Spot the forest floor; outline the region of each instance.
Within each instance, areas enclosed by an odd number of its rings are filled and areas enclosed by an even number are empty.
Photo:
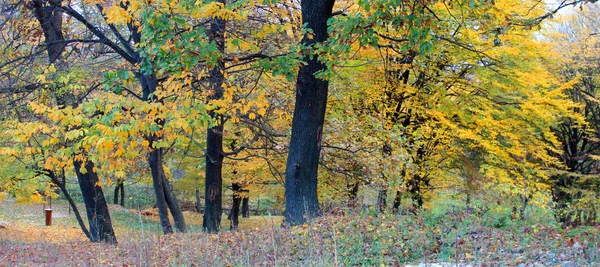
[[[119,245],[93,244],[86,240],[65,202],[53,203],[53,226],[44,226],[43,205],[16,204],[11,198],[0,202],[0,266],[251,266],[511,266],[600,266],[600,232],[598,228],[587,227],[565,230],[551,224],[527,223],[470,214],[460,211],[454,211],[436,215],[430,213],[410,216],[388,214],[378,215],[371,211],[335,210],[306,225],[288,228],[281,228],[281,216],[254,216],[250,218],[240,218],[240,231],[228,232],[229,220],[223,219],[223,231],[219,234],[205,234],[201,232],[201,214],[185,212],[190,233],[162,236],[159,223],[141,212],[110,204],[111,213]]]

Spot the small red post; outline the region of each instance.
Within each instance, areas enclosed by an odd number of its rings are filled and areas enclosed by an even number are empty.
[[[45,209],[45,225],[47,226],[51,226],[52,222],[52,211],[53,211],[50,207],[49,209]]]

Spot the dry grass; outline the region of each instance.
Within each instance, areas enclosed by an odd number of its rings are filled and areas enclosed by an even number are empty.
[[[599,263],[598,248],[598,230],[594,228],[578,229],[567,231],[541,224],[528,226],[520,225],[507,229],[499,229],[487,226],[478,217],[459,212],[437,217],[425,214],[420,216],[376,215],[367,211],[348,211],[326,216],[300,227],[281,228],[281,217],[265,217],[241,218],[241,231],[235,232],[224,231],[216,235],[205,234],[198,231],[202,215],[190,213],[185,214],[192,233],[162,236],[157,223],[134,212],[111,206],[119,244],[115,246],[103,244],[91,244],[85,240],[71,217],[56,217],[52,227],[44,227],[40,206],[22,206],[4,202],[0,204],[0,221],[8,221],[9,227],[0,230],[0,266],[54,266],[75,265],[88,266],[127,265],[146,266],[397,266],[409,263],[432,262],[446,262],[447,266],[471,263],[477,265],[524,266],[555,266],[559,265],[592,266]],[[11,210],[12,216],[6,214]]]

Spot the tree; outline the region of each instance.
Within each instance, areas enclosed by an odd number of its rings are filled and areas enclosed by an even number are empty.
[[[550,181],[555,207],[555,215],[559,221],[567,225],[593,224],[597,219],[598,201],[597,188],[600,182],[597,178],[598,170],[598,155],[600,147],[598,140],[600,128],[598,97],[598,47],[599,41],[594,30],[600,22],[594,14],[600,8],[596,5],[588,5],[569,17],[564,22],[552,24],[548,34],[555,44],[556,55],[555,60],[560,63],[556,71],[562,76],[563,82],[573,84],[566,92],[570,99],[579,105],[572,108],[572,114],[564,118],[561,124],[553,128],[560,142],[554,155],[565,165],[566,170],[558,170],[552,175]]]
[[[329,82],[317,76],[327,68],[319,57],[312,52],[319,44],[325,42],[328,37],[328,20],[332,15],[335,0],[320,1],[316,0],[301,0],[302,21],[306,26],[307,32],[302,40],[302,44],[306,50],[304,59],[305,63],[298,72],[296,87],[296,97],[292,125],[292,130],[285,175],[286,222],[292,225],[303,224],[307,219],[319,215],[319,207],[317,191],[317,177],[327,99]]]

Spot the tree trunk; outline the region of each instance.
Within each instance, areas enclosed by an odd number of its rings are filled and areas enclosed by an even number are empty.
[[[240,207],[242,200],[242,198],[240,194],[242,193],[242,187],[237,183],[232,183],[233,198],[232,207],[229,216],[228,216],[231,223],[230,229],[233,230],[238,230],[239,220]]]
[[[304,59],[306,65],[302,65],[298,73],[296,88],[296,98],[292,124],[292,130],[285,175],[286,222],[291,225],[303,224],[309,218],[318,216],[320,212],[317,192],[318,176],[318,164],[322,138],[322,131],[327,102],[329,82],[315,77],[317,73],[326,70],[325,64],[319,62],[316,55],[310,56],[306,55]],[[331,17],[335,0],[301,0],[302,20],[313,32],[312,36],[305,35],[302,41],[303,45],[307,47],[327,40],[328,36],[327,20]]]
[[[78,223],[85,235],[91,242],[93,238],[91,234],[86,226],[76,205],[74,201],[67,190],[65,186],[64,179],[64,174],[60,176],[62,176],[62,181],[58,179],[58,178],[52,171],[49,175],[51,179],[60,189],[67,200],[71,209],[72,209]],[[116,243],[116,238],[115,241]]]
[[[55,1],[56,5],[49,4],[47,0],[34,0],[30,2],[34,12],[33,12],[41,27],[45,38],[46,47],[47,47],[49,63],[52,64],[57,60],[62,58],[62,52],[64,51],[66,44],[64,40],[62,25],[62,10],[56,6],[61,4],[63,0]]]
[[[165,175],[163,167],[164,157],[164,152],[162,148],[152,148],[149,154],[148,160],[151,171],[154,189],[156,197],[156,205],[158,209],[161,226],[164,234],[174,233],[169,218],[169,214],[168,210],[170,210],[174,220],[177,231],[182,232],[186,232],[185,220],[180,208],[178,202],[173,193],[170,185]],[[158,86],[158,81],[155,74],[144,75],[140,73],[135,73],[142,87],[142,99],[145,101],[153,101],[160,102],[153,94]],[[148,136],[151,148],[154,143],[159,141],[162,137],[152,136]],[[155,119],[156,123],[161,127],[165,124],[163,119]]]
[[[97,185],[98,181],[98,177],[94,170],[94,164],[90,161],[86,161],[85,166],[86,174],[80,172],[82,162],[73,160],[73,165],[78,178],[85,205],[89,223],[89,231],[85,226],[76,206],[65,187],[63,173],[63,182],[58,181],[57,177],[52,172],[51,179],[58,184],[73,209],[80,226],[82,230],[92,242],[100,242],[117,243],[114,233],[105,198],[101,188]],[[57,5],[62,5],[62,0],[54,1],[53,4],[45,0],[32,0],[30,6],[43,32],[47,51],[49,64],[56,64],[59,70],[63,70],[66,66],[62,55],[65,49],[66,45],[62,26],[63,14],[61,10]],[[75,98],[70,92],[60,92],[58,90],[54,92],[57,103],[61,108],[68,104],[77,105]]]
[[[196,200],[195,207],[197,213],[202,213],[201,199],[200,194],[200,192],[197,188],[195,191]]]
[[[175,195],[173,191],[173,187],[171,183],[170,183],[163,174],[163,183],[162,183],[165,196],[166,203],[170,210],[174,220],[176,231],[183,233],[187,232],[185,221],[185,219],[179,205]]]
[[[416,213],[422,207],[423,203],[423,193],[421,187],[421,179],[418,175],[414,175],[409,182],[409,189],[408,191],[410,192],[413,203],[412,213]]]
[[[214,233],[218,232],[220,228],[222,209],[222,174],[223,152],[223,121],[221,116],[214,111],[210,111],[209,114],[212,119],[216,121],[217,125],[208,128],[207,131],[205,181],[205,206],[203,220],[203,231],[210,233]],[[209,78],[211,94],[209,94],[209,100],[223,99],[224,90],[223,85],[225,80],[224,75],[225,68],[223,60],[218,60],[215,67],[209,71],[210,78]],[[214,43],[221,54],[225,53],[225,33],[226,21],[220,18],[213,18],[208,33],[209,42]],[[225,0],[219,0],[218,2],[225,4]]]
[[[356,207],[357,197],[358,192],[360,184],[359,183],[354,181],[354,182],[349,183],[347,184],[348,190],[348,207],[352,208]]]
[[[89,228],[92,242],[101,242],[116,243],[116,237],[115,237],[108,208],[102,189],[99,185],[99,180],[93,163],[88,160],[84,162],[74,160],[74,164],[75,170],[84,201],[86,209],[89,224]],[[82,172],[82,166],[86,170]]]
[[[121,187],[120,194],[120,202],[119,204],[123,207],[125,207],[125,202],[124,198],[125,200],[124,185],[124,181],[121,181],[120,186]]]
[[[174,220],[177,231],[182,232],[186,232],[185,220],[170,186],[170,185],[165,176],[163,166],[163,149],[154,149],[150,152],[149,163],[151,169],[153,180],[153,186],[156,197],[156,205],[158,209],[160,221],[164,234],[174,233],[169,219],[168,212],[170,210]]]
[[[124,207],[124,181],[120,179],[116,183],[114,191],[113,203],[116,205],[120,205]]]
[[[393,207],[393,211],[394,213],[398,213],[400,209],[402,198],[401,191],[399,190],[397,190],[396,193],[394,200]]]
[[[380,212],[380,213],[384,213],[386,211],[387,205],[387,188],[386,188],[379,190],[377,202],[377,207]]]
[[[249,207],[249,196],[247,195],[249,191],[248,190],[244,190],[244,192],[247,194],[243,197],[242,202],[242,210],[241,208],[242,217],[247,218],[251,217],[250,216]]]

